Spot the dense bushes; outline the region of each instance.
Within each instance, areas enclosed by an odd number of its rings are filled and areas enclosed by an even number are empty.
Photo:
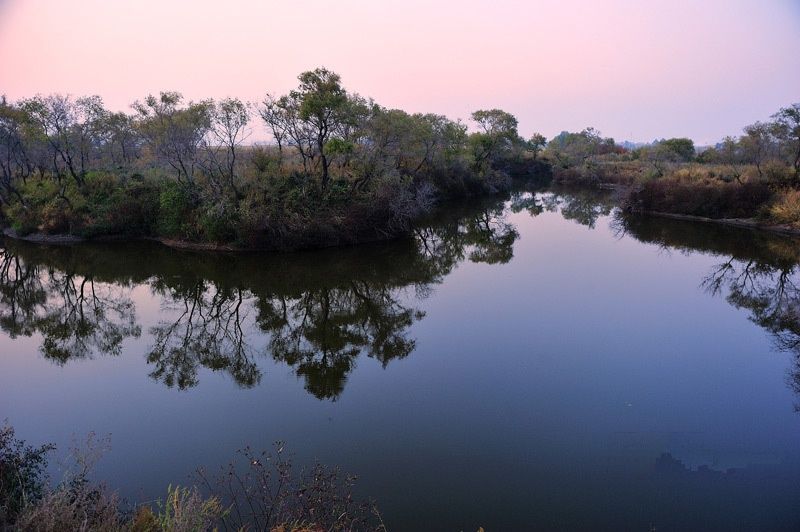
[[[543,139],[522,140],[514,116],[495,108],[472,114],[479,131],[469,134],[465,124],[434,114],[412,114],[382,107],[344,89],[337,74],[322,68],[300,74],[298,88],[279,98],[269,97],[254,106],[232,98],[186,103],[178,92],[164,92],[134,104],[135,115],[105,111],[100,97],[38,96],[13,103],[0,99],[0,204],[3,222],[21,234],[38,233],[87,237],[157,237],[193,242],[282,249],[346,244],[396,236],[409,230],[413,221],[432,208],[435,199],[496,193],[509,190],[514,174],[529,180],[548,175],[549,165],[536,158]],[[245,146],[253,106],[274,138],[275,146]]]
[[[561,184],[637,186],[629,204],[634,209],[651,209],[713,217],[754,216],[772,197],[766,184],[773,190],[800,188],[800,103],[782,109],[768,122],[749,125],[741,138],[728,137],[715,146],[697,150],[690,138],[661,139],[646,145],[619,144],[590,127],[576,133],[562,132],[548,142],[540,133],[524,140],[518,133],[516,117],[497,108],[472,113],[475,130],[443,116],[388,109],[347,90],[336,73],[322,68],[300,74],[297,88],[280,97],[268,96],[255,106],[233,98],[186,103],[180,93],[164,92],[133,104],[135,115],[105,111],[100,97],[37,96],[17,102],[0,99],[0,221],[22,233],[70,234],[85,237],[160,237],[191,242],[280,249],[347,244],[395,236],[408,231],[415,220],[431,208],[435,199],[492,194],[510,189],[513,178],[536,180],[551,178]],[[275,141],[274,146],[245,146],[250,120],[257,113]],[[774,210],[785,219],[786,206]]]
[[[772,192],[766,183],[754,181],[740,184],[734,183],[721,183],[708,180],[696,182],[690,182],[666,178],[646,182],[631,192],[626,201],[626,208],[633,211],[674,213],[712,218],[748,218],[755,217],[772,197]]]

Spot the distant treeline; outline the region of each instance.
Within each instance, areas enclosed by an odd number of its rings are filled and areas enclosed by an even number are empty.
[[[664,139],[630,149],[615,142],[613,138],[605,138],[598,131],[591,127],[577,133],[562,132],[547,143],[545,155],[554,165],[557,176],[564,180],[582,180],[589,182],[604,178],[603,167],[611,163],[638,162],[636,168],[641,171],[640,178],[649,179],[663,177],[684,163],[714,164],[719,166],[718,177],[724,181],[742,181],[757,178],[767,180],[779,185],[800,186],[800,104],[794,104],[778,111],[766,122],[757,122],[744,128],[744,134],[738,137],[728,136],[714,146],[698,149],[690,138],[676,138]]]
[[[342,88],[339,75],[322,68],[300,74],[298,87],[280,98],[270,95],[256,105],[233,98],[188,102],[177,92],[164,92],[132,104],[133,113],[109,112],[98,95],[74,99],[63,95],[37,96],[15,102],[0,100],[0,202],[5,223],[21,235],[33,232],[85,236],[163,237],[193,242],[228,243],[246,247],[291,248],[342,244],[390,237],[404,232],[440,198],[494,193],[510,188],[512,177],[546,176],[550,167],[536,158],[542,144],[537,136],[527,141],[517,132],[517,119],[498,109],[476,111],[472,116],[478,131],[470,134],[465,124],[436,114],[412,114],[385,107]],[[253,118],[261,121],[274,138],[274,146],[246,146]]]
[[[577,133],[563,132],[548,142],[544,151],[544,158],[552,163],[555,182],[587,185],[610,184],[626,186],[625,203],[626,210],[642,212],[658,212],[714,218],[755,218],[767,225],[784,225],[800,231],[800,104],[794,104],[777,111],[768,122],[757,122],[744,128],[743,136],[727,137],[713,147],[698,150],[690,138],[672,138],[629,149],[589,128]]]

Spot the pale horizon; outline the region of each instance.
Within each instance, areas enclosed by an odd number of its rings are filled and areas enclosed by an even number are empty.
[[[130,103],[158,91],[177,90],[192,100],[233,96],[258,102],[267,92],[281,94],[292,88],[299,73],[322,65],[340,74],[345,87],[385,106],[413,112],[432,112],[466,120],[474,109],[501,108],[517,116],[524,137],[539,131],[550,139],[562,130],[577,131],[590,125],[619,141],[647,142],[664,137],[690,137],[700,145],[714,143],[800,99],[800,4],[789,0],[757,2],[751,0],[696,2],[557,2],[473,1],[432,5],[419,1],[397,3],[341,2],[331,11],[321,0],[269,5],[254,2],[126,2],[83,1],[66,4],[50,0],[0,1],[0,92],[15,100],[41,93],[98,94],[112,110],[129,110]],[[264,128],[254,123],[254,141],[266,138]]]

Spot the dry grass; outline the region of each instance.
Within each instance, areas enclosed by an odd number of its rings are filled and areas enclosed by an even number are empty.
[[[800,228],[800,190],[787,190],[780,193],[776,200],[769,209],[769,219],[776,223],[789,225],[796,228]]]

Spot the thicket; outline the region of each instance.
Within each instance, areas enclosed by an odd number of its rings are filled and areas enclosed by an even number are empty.
[[[472,116],[477,131],[469,133],[466,124],[433,114],[412,114],[382,106],[345,89],[336,73],[321,68],[300,74],[298,88],[278,97],[269,95],[254,105],[234,98],[188,102],[177,92],[164,92],[133,103],[131,113],[109,112],[100,97],[36,96],[15,102],[0,99],[0,209],[3,223],[23,235],[33,232],[82,236],[159,237],[196,242],[224,243],[250,247],[288,248],[323,246],[386,238],[408,231],[412,223],[441,199],[507,191],[513,175],[528,178],[546,175],[549,167],[536,157],[541,140],[520,138],[515,117],[498,109],[477,111]],[[268,145],[248,145],[254,119],[263,123],[274,141]]]

